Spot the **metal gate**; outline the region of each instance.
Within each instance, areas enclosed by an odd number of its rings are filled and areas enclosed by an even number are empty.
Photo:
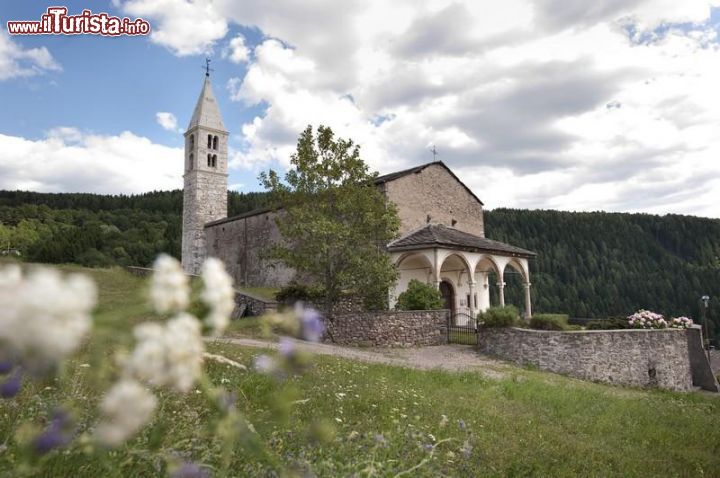
[[[461,313],[448,314],[448,324],[447,328],[448,334],[448,343],[464,344],[469,345],[477,345],[478,339],[477,319],[466,313],[459,312]]]

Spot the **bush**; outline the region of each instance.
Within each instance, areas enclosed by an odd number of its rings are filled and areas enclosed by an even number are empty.
[[[586,326],[586,329],[591,330],[605,330],[628,329],[628,320],[625,318],[611,318],[609,319],[598,319],[589,321]]]
[[[282,288],[276,293],[275,297],[278,302],[285,304],[293,304],[298,301],[307,302],[313,302],[320,301],[324,296],[323,292],[320,288],[295,282],[292,282]]]
[[[400,294],[397,301],[396,309],[401,310],[437,310],[443,308],[443,301],[440,292],[433,286],[424,283],[416,279],[412,279],[409,284],[407,290]]]
[[[499,306],[491,307],[484,312],[479,313],[477,317],[484,327],[494,328],[505,327],[510,327],[516,324],[520,318],[518,309],[514,306],[509,305],[505,306]]]
[[[535,314],[530,320],[529,325],[531,329],[542,330],[553,330],[558,331],[569,330],[568,319],[569,321],[569,316],[565,314]]]

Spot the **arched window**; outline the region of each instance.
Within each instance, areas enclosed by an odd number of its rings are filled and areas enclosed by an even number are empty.
[[[209,134],[208,137],[207,146],[209,149],[212,148],[212,135]]]
[[[209,154],[207,156],[207,166],[210,167],[211,167],[212,163],[212,156],[213,155]]]
[[[190,153],[189,158],[189,170],[192,170],[194,167],[194,157],[193,153]]]
[[[213,154],[212,157],[212,167],[217,167],[217,155]]]
[[[194,138],[194,134],[191,134],[189,138],[189,148],[192,149],[194,148],[195,141]]]
[[[218,136],[214,136],[213,139],[213,149],[216,150],[218,149]]]

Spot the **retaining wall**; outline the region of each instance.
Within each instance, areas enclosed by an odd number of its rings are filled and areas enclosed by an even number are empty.
[[[684,329],[645,330],[641,329],[555,332],[513,328],[481,329],[478,348],[480,352],[520,364],[531,364],[543,370],[567,375],[582,379],[638,387],[656,387],[673,390],[686,391],[693,389],[693,377],[688,342],[694,338]]]
[[[336,314],[333,319],[325,319],[326,327],[325,341],[343,345],[378,347],[405,347],[447,344],[447,310],[436,310],[434,311],[385,311],[357,312],[345,314]]]

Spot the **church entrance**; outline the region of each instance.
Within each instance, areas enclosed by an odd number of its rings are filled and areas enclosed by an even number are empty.
[[[441,281],[439,288],[443,301],[443,308],[450,310],[451,316],[452,318],[455,314],[455,295],[454,288],[450,282],[446,281]]]

